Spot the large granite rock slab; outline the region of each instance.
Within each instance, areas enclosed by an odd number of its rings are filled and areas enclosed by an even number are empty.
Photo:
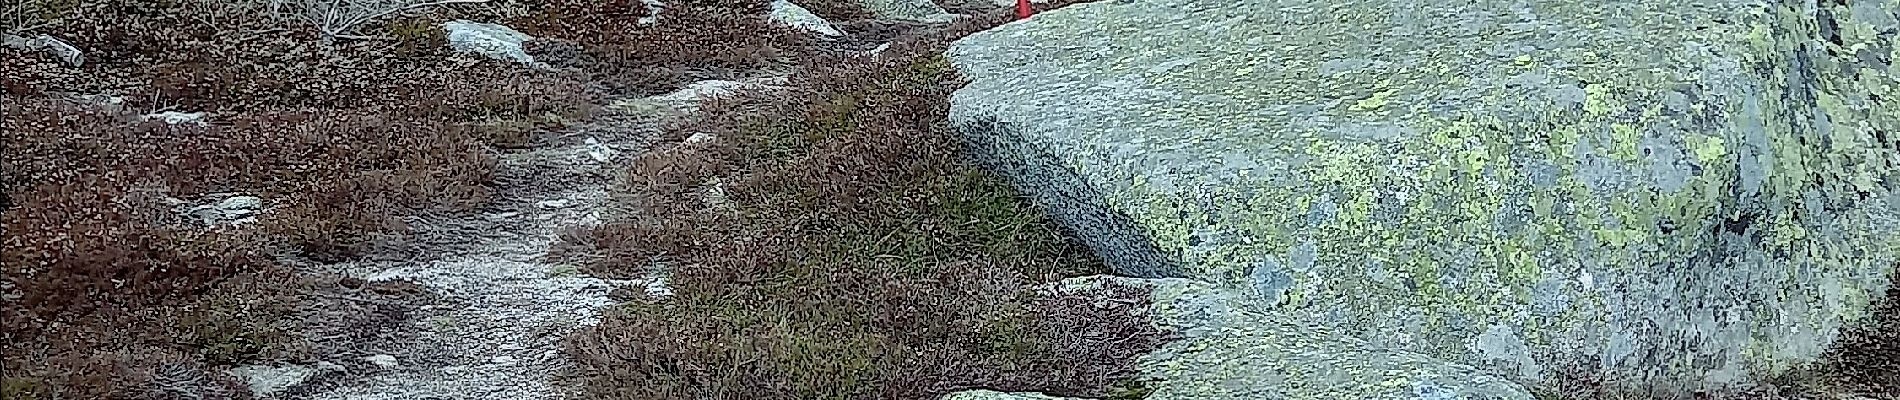
[[[946,55],[971,82],[952,97],[951,118],[993,162],[1125,275],[1190,278],[1251,296],[1262,323],[1318,327],[1367,344],[1475,366],[1538,390],[1569,380],[1599,381],[1632,392],[1676,393],[1731,390],[1814,358],[1888,286],[1900,249],[1900,74],[1895,68],[1900,1],[1638,0],[1136,0],[1087,2],[963,38]],[[1263,334],[1278,341],[1303,340],[1299,335]]]

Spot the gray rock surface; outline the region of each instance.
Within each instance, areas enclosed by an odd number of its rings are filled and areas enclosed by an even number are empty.
[[[941,400],[1070,400],[1075,398],[1050,396],[1037,393],[1020,393],[1000,392],[988,390],[971,390],[967,391],[958,392],[942,397]]]
[[[243,381],[255,396],[268,398],[309,381],[323,374],[342,372],[345,368],[329,362],[319,362],[312,365],[283,365],[279,366],[249,365],[234,368],[227,373]]]
[[[1141,379],[1152,382],[1147,400],[1187,399],[1411,399],[1428,400],[1459,399],[1532,400],[1530,392],[1518,384],[1476,368],[1406,351],[1378,347],[1347,334],[1293,323],[1272,314],[1249,293],[1194,280],[1179,278],[1130,278],[1098,275],[1064,280],[1058,283],[1072,291],[1113,282],[1152,289],[1152,305],[1144,314],[1165,331],[1175,334],[1178,338],[1138,360]],[[995,394],[1003,397],[975,397],[971,398],[1038,399],[1031,394]]]
[[[164,112],[150,114],[143,116],[143,119],[150,120],[159,120],[171,125],[184,124],[193,124],[202,126],[207,124],[204,120],[206,113],[202,112],[188,112],[166,111]]]
[[[962,16],[958,14],[951,14],[931,0],[857,0],[862,8],[873,13],[880,18],[889,19],[938,23],[949,22]]]
[[[825,36],[839,36],[843,34],[827,21],[795,3],[787,0],[774,0],[771,5],[770,15],[773,20],[786,25],[803,29]]]
[[[0,34],[0,45],[14,48],[23,51],[40,51],[48,53],[58,59],[62,65],[69,67],[80,67],[84,65],[85,59],[83,51],[74,46],[49,35],[39,35],[32,38],[28,38],[11,34]]]
[[[537,68],[549,68],[545,64],[539,63],[523,49],[523,42],[535,39],[531,36],[503,25],[487,23],[478,23],[465,20],[446,21],[442,25],[451,47],[458,51],[469,52],[500,60],[516,62]]]
[[[1672,394],[1739,388],[1814,358],[1888,286],[1900,249],[1900,105],[1894,1],[1808,3],[1775,1],[1357,0],[1316,3],[1291,0],[1144,0],[1082,3],[963,38],[947,54],[970,83],[952,97],[951,118],[1000,168],[1125,275],[1186,277],[1253,298],[1243,306],[1262,315],[1250,339],[1296,347],[1308,334],[1278,331],[1277,324],[1320,327],[1345,339],[1475,367],[1534,388],[1552,388],[1562,380],[1600,380],[1630,391]]]
[[[177,213],[208,227],[214,226],[243,224],[255,221],[256,217],[269,209],[262,198],[234,193],[215,193],[206,195],[196,201],[191,201],[166,197],[165,202],[172,206]]]

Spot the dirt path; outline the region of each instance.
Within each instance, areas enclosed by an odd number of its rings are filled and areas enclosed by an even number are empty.
[[[326,399],[552,399],[568,396],[550,383],[568,362],[560,350],[561,339],[579,327],[595,323],[600,310],[612,304],[607,295],[614,287],[646,284],[638,281],[610,281],[582,275],[571,265],[549,264],[543,257],[562,229],[597,223],[616,173],[657,133],[653,117],[611,113],[576,127],[538,147],[503,153],[497,181],[499,188],[494,205],[471,216],[444,221],[414,220],[422,239],[416,260],[340,263],[323,268],[375,282],[406,278],[435,295],[398,328],[406,339],[394,346],[356,360],[342,360],[352,369],[344,380],[299,398]]]

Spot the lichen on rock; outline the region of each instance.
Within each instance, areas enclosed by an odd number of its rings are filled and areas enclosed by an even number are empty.
[[[1358,0],[1320,4],[1288,0],[1148,0],[1079,4],[964,38],[947,55],[970,82],[952,98],[951,117],[991,161],[1125,274],[1149,277],[1183,277],[1246,293],[1273,321],[1322,327],[1351,339],[1480,368],[1531,387],[1553,388],[1562,380],[1606,381],[1632,392],[1679,393],[1736,389],[1814,358],[1888,286],[1900,249],[1900,76],[1894,68],[1898,2],[1861,0],[1823,3],[1741,0],[1584,2],[1560,0]]]

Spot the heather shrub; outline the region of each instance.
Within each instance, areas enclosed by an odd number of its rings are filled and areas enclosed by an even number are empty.
[[[378,327],[401,321],[412,293],[355,293],[346,298],[383,299],[370,309],[322,295],[344,289],[278,265],[287,255],[328,262],[402,249],[406,216],[460,212],[487,204],[498,148],[531,145],[541,133],[590,116],[599,94],[576,76],[525,70],[506,63],[450,53],[438,24],[450,17],[444,13],[394,14],[360,28],[395,39],[321,42],[316,31],[277,23],[254,2],[132,0],[128,2],[62,1],[57,23],[37,27],[87,50],[89,62],[81,68],[65,67],[40,54],[0,49],[0,126],[6,151],[0,158],[0,213],[6,233],[0,248],[0,300],[6,307],[0,331],[7,345],[0,385],[13,398],[227,398],[245,395],[220,369],[231,365],[353,351],[381,338]],[[260,196],[272,207],[255,222],[238,227],[204,228],[176,213],[168,198],[190,200],[221,191]],[[154,111],[208,111],[207,124],[171,125],[138,117]],[[120,104],[73,98],[73,94],[123,96]]]
[[[0,249],[0,267],[6,278],[0,289],[0,338],[5,341],[4,377],[15,398],[172,398],[188,394],[234,393],[229,377],[204,369],[231,362],[295,356],[299,348],[288,297],[294,288],[260,250],[257,235],[240,229],[200,230],[166,224],[168,210],[153,209],[150,195],[141,193],[148,180],[129,174],[108,173],[41,185],[15,193],[20,202],[0,216],[6,239]]]
[[[857,1],[794,1],[799,5],[830,22],[835,23],[874,19],[876,15],[860,6]]]
[[[1155,347],[1162,335],[1132,313],[1147,306],[1145,291],[1115,286],[1100,294],[1031,289],[1060,278],[1106,272],[1104,267],[1004,182],[962,157],[962,143],[945,127],[946,97],[956,86],[954,72],[939,56],[944,38],[910,36],[878,58],[817,57],[804,64],[789,93],[757,93],[706,105],[700,118],[670,125],[667,138],[678,141],[693,133],[710,134],[713,140],[678,144],[646,154],[631,167],[617,200],[633,210],[623,219],[567,236],[561,251],[590,258],[589,273],[628,278],[663,272],[674,294],[666,299],[632,301],[609,312],[598,326],[570,337],[567,350],[578,362],[589,393],[603,398],[924,398],[973,387],[1085,396],[1123,395],[1134,391],[1130,359]]]
[[[649,23],[643,22],[648,15],[646,6],[638,0],[594,1],[560,0],[550,1],[534,13],[506,18],[503,23],[543,40],[530,41],[529,55],[561,61],[558,65],[575,68],[616,95],[658,95],[701,79],[740,79],[752,71],[786,65],[810,45],[809,34],[770,22],[768,0],[718,1],[670,1]]]

